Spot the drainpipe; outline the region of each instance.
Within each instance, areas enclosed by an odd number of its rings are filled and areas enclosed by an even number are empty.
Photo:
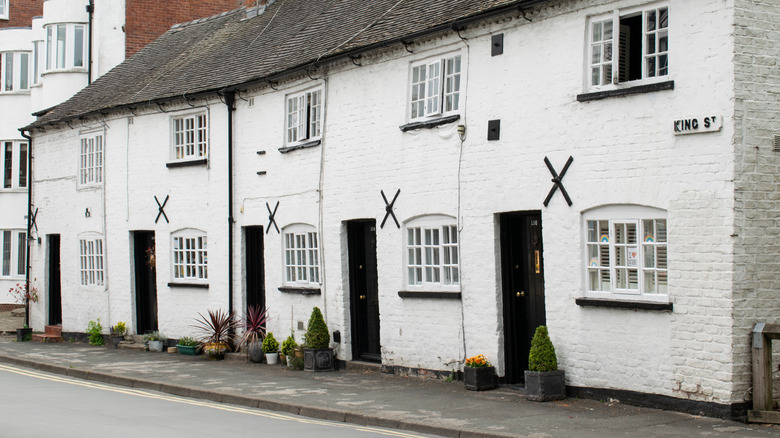
[[[228,309],[229,313],[233,313],[233,228],[234,224],[233,209],[233,119],[235,96],[235,91],[225,92],[225,103],[227,107],[227,139],[228,161],[228,257],[228,295],[229,305]]]
[[[28,140],[28,149],[27,178],[28,198],[27,202],[28,206],[27,219],[27,232],[26,236],[27,240],[25,279],[26,290],[30,291],[30,250],[31,228],[32,206],[32,150],[33,142],[32,138],[25,130],[21,130],[21,136]],[[29,327],[29,315],[30,311],[28,298],[25,301],[25,327]]]
[[[89,4],[85,7],[89,15],[88,34],[88,84],[91,84],[92,74],[92,34],[93,26],[94,4],[94,0],[89,0]]]

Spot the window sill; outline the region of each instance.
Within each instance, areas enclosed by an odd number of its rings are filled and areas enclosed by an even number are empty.
[[[197,166],[206,165],[208,161],[206,157],[201,159],[181,161],[175,161],[166,163],[166,167],[171,168],[188,167],[193,166]]]
[[[82,67],[69,67],[71,68],[52,69],[47,71],[43,71],[40,76],[44,76],[52,74],[63,73],[82,73],[86,74],[88,72],[86,68]]]
[[[286,293],[298,294],[306,296],[311,295],[321,295],[321,288],[298,287],[284,286],[277,289],[281,292]]]
[[[169,288],[191,288],[208,289],[210,284],[206,283],[195,283],[175,282],[170,282],[167,284]]]
[[[669,81],[660,82],[623,88],[581,94],[577,95],[577,101],[582,102],[605,99],[606,98],[654,92],[674,89],[674,80]]]
[[[634,301],[613,300],[592,298],[576,298],[575,303],[580,306],[587,307],[601,307],[627,309],[659,311],[673,311],[673,303],[669,302]]]
[[[403,125],[399,126],[399,128],[402,132],[406,132],[411,130],[420,129],[433,128],[442,125],[454,122],[460,119],[460,115],[456,114],[457,115],[452,115],[423,121],[413,122]]]
[[[321,143],[321,139],[314,140],[300,143],[299,143],[284,147],[277,149],[281,153],[286,153],[291,152],[295,150],[309,148],[319,146]]]
[[[30,95],[30,91],[29,89],[26,89],[22,90],[4,91],[0,92],[0,96],[21,95]]]
[[[398,293],[399,297],[404,298],[420,298],[443,299],[454,299],[461,300],[461,292],[442,292],[420,291],[399,291]]]

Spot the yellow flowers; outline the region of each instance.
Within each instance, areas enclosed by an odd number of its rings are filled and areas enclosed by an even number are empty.
[[[492,366],[488,361],[484,355],[480,354],[466,359],[465,365],[468,367],[488,367]]]

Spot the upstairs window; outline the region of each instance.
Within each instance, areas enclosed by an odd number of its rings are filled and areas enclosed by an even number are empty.
[[[26,232],[19,230],[0,230],[0,250],[2,250],[2,257],[0,260],[0,278],[16,278],[23,277],[26,272],[26,257],[27,245]]]
[[[30,58],[30,52],[5,52],[0,55],[0,78],[2,81],[2,85],[0,88],[0,92],[16,92],[29,90],[30,86],[30,70],[29,66]]]
[[[406,225],[406,284],[411,289],[434,290],[459,290],[459,257],[458,232],[454,219],[444,216],[432,216],[416,219]]]
[[[286,102],[286,143],[293,143],[319,139],[321,136],[323,111],[322,100],[322,88],[288,96]]]
[[[204,158],[207,156],[208,148],[208,130],[207,115],[204,113],[176,117],[172,118],[172,152],[174,160],[184,160]]]
[[[9,19],[9,0],[0,0],[0,19],[5,19],[5,20]]]
[[[285,229],[284,236],[285,284],[291,284],[318,285],[320,282],[319,267],[319,255],[318,236],[313,227],[302,225],[295,225]]]
[[[103,179],[103,137],[102,133],[94,133],[81,136],[80,143],[79,181],[80,185],[84,185],[101,184]]]
[[[85,25],[79,24],[58,24],[46,26],[46,71],[50,71],[85,67],[86,40],[85,35]]]
[[[618,207],[610,207],[588,213],[584,224],[586,236],[586,259],[585,264],[588,294],[616,298],[641,298],[665,297],[668,293],[668,246],[667,223],[664,211],[640,207],[626,207],[623,211]]]
[[[615,11],[609,15],[592,18],[589,22],[589,87],[594,88],[662,77],[669,75],[668,57],[669,53],[669,9],[666,5],[636,9]]]
[[[28,143],[16,141],[5,141],[0,143],[2,146],[2,156],[0,156],[0,162],[2,165],[2,177],[3,183],[2,188],[11,190],[16,189],[25,189],[28,185]]]
[[[173,237],[173,273],[174,280],[184,281],[188,280],[201,281],[208,280],[208,266],[207,237],[205,233],[197,230],[190,230],[176,233]]]
[[[82,238],[79,240],[80,256],[80,278],[82,286],[104,286],[104,255],[103,240],[101,236],[95,238]]]
[[[461,55],[440,58],[436,58],[412,64],[411,68],[410,97],[410,119],[414,120],[429,117],[443,115],[457,111],[460,105],[461,75]]]

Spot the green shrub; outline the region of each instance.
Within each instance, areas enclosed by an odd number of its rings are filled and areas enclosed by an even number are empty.
[[[278,352],[279,344],[275,339],[272,332],[268,332],[262,343],[262,349],[264,353],[274,353]]]
[[[556,355],[554,347],[549,337],[548,331],[546,326],[538,326],[532,340],[529,356],[529,371],[554,371],[558,369]]]
[[[145,342],[152,341],[164,341],[168,338],[164,335],[158,331],[152,331],[144,336],[144,338],[143,338]]]
[[[330,336],[328,328],[318,307],[314,307],[307,327],[307,331],[304,336],[304,340],[307,348],[315,349],[322,348],[329,348]]]
[[[126,323],[121,321],[120,321],[116,323],[116,325],[110,328],[110,332],[114,335],[119,336],[125,335],[124,334],[126,330]]]
[[[86,332],[88,336],[90,345],[99,346],[104,345],[104,341],[101,334],[102,330],[102,326],[100,322],[100,318],[98,318],[97,321],[93,320],[89,321],[88,326]]]
[[[198,345],[198,341],[191,337],[186,336],[181,338],[180,338],[178,342],[178,345],[185,346],[191,346],[193,347]]]
[[[293,354],[293,350],[298,346],[294,338],[294,334],[292,334],[284,341],[283,341],[281,349],[282,353],[286,356],[291,355]]]

